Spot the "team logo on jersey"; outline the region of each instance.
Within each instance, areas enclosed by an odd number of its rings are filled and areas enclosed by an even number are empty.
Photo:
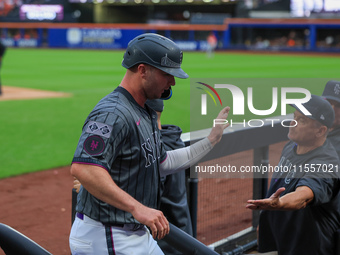
[[[103,139],[99,136],[95,135],[91,136],[90,136],[85,140],[84,144],[84,148],[86,152],[90,155],[98,155],[103,152],[105,148],[105,144]]]
[[[112,131],[113,127],[104,123],[94,121],[90,121],[86,130],[87,133],[93,134],[105,137],[105,138],[109,138]]]
[[[295,171],[291,169],[288,173],[286,177],[285,178],[285,184],[291,184],[289,183],[293,180],[291,179],[294,179],[296,173]]]
[[[153,139],[148,138],[144,144],[143,142],[141,146],[143,153],[144,151],[144,155],[146,162],[145,167],[146,167],[150,166],[154,161],[160,157],[160,141],[159,134],[158,132],[154,132],[153,134],[152,132]]]
[[[145,167],[146,167],[150,166],[152,162],[154,162],[156,158],[155,157],[153,148],[151,144],[150,138],[148,138],[146,142],[141,145],[142,149],[143,150],[146,161],[146,163]]]
[[[284,175],[285,176],[284,178],[285,184],[289,184],[295,177],[296,172],[293,166],[293,165],[290,160],[283,156],[282,156],[278,165],[278,169],[280,170],[280,174],[279,175],[281,179]]]

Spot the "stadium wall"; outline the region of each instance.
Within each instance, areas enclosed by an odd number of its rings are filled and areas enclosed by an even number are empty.
[[[218,45],[217,50],[261,50],[310,51],[330,51],[335,52],[340,51],[340,19],[257,19],[227,18],[223,25],[170,24],[104,24],[56,23],[0,23],[1,39],[8,47],[38,47],[61,48],[124,49],[132,38],[141,33],[152,32],[161,34],[171,38],[185,51],[203,51],[207,49],[206,38],[212,30],[218,38]]]

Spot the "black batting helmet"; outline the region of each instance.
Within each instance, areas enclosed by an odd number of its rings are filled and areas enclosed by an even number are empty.
[[[146,33],[136,37],[130,41],[127,48],[122,62],[122,66],[128,69],[132,67],[137,64],[144,63],[148,64],[176,77],[184,79],[189,77],[181,68],[181,66],[183,55],[182,51],[179,48],[173,41],[163,36],[157,34],[151,33]]]

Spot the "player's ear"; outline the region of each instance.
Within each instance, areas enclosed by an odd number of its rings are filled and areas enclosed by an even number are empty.
[[[147,70],[147,66],[144,64],[139,64],[137,68],[138,73],[143,77],[145,77]]]
[[[322,125],[318,128],[317,135],[316,133],[317,137],[327,136],[328,132],[328,128],[326,126]]]

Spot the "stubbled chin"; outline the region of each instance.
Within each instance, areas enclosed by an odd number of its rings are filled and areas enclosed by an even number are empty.
[[[290,140],[292,140],[293,136],[291,132],[289,130],[289,132],[287,136]]]

